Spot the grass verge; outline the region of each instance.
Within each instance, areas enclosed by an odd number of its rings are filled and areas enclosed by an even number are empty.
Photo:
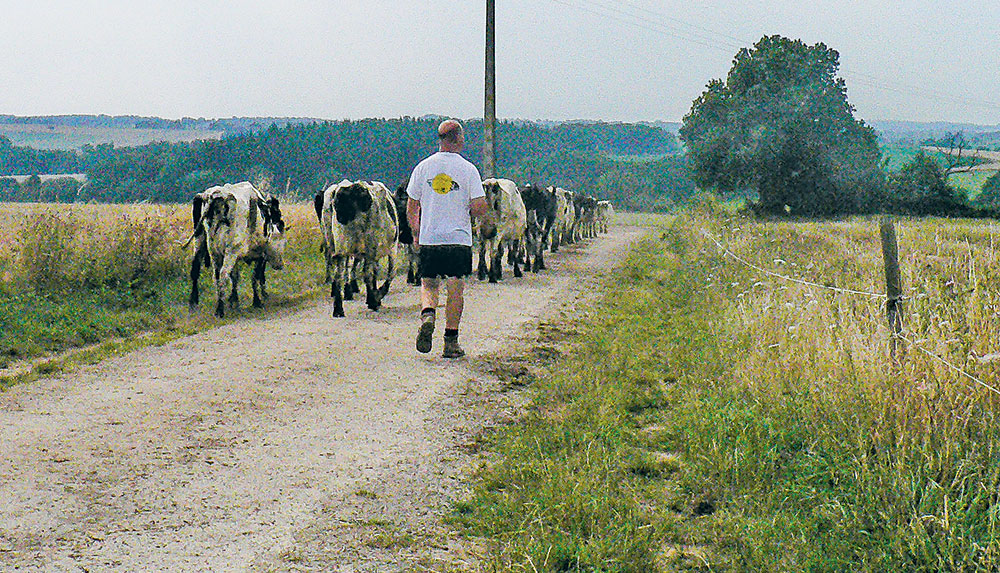
[[[608,283],[608,294],[581,326],[576,349],[531,385],[532,405],[524,420],[488,437],[483,464],[476,473],[473,495],[456,505],[452,520],[467,535],[488,540],[488,570],[611,571],[710,570],[757,571],[990,571],[1000,568],[1000,468],[997,396],[912,348],[900,370],[889,368],[881,303],[784,283],[726,259],[700,231],[710,230],[748,261],[795,276],[862,290],[877,289],[881,276],[877,224],[869,220],[822,223],[766,223],[733,218],[708,208],[682,216],[637,245]],[[1000,322],[1000,266],[993,250],[993,231],[966,222],[903,221],[900,230],[904,284],[908,286],[907,329],[917,343],[964,367],[988,385],[1000,387],[996,370],[974,359],[991,351]]]

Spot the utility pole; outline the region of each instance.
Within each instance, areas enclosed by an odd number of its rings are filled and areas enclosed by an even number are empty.
[[[483,174],[485,178],[496,177],[495,148],[496,108],[495,93],[496,89],[495,74],[495,0],[486,0],[486,50],[485,73],[485,98],[484,125]]]

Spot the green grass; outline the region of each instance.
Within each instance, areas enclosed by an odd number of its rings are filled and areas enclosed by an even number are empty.
[[[0,368],[18,367],[0,376],[0,388],[70,367],[75,363],[96,361],[147,344],[156,344],[220,324],[212,315],[215,297],[209,269],[203,268],[200,280],[201,306],[193,315],[188,310],[190,250],[179,248],[191,226],[185,207],[71,207],[26,206],[17,211],[3,212],[9,251],[0,254]],[[318,234],[306,205],[286,207],[286,221],[291,222],[283,271],[268,270],[268,295],[264,310],[251,308],[250,270],[244,267],[238,290],[242,309],[228,310],[226,320],[251,314],[266,314],[319,294],[324,264],[318,249]]]
[[[827,293],[765,277],[724,257],[700,232],[707,229],[753,263],[792,275],[861,290],[877,290],[882,277],[876,220],[864,219],[826,223],[761,223],[710,210],[685,215],[638,245],[608,283],[608,294],[581,326],[575,350],[531,386],[532,408],[524,420],[489,437],[472,496],[456,505],[453,520],[468,535],[488,541],[487,569],[502,570],[597,571],[717,570],[760,571],[991,571],[1000,567],[1000,455],[1000,399],[911,347],[900,369],[890,368],[881,302]],[[993,230],[980,224],[929,220],[899,223],[908,335],[991,385],[1000,387],[998,373],[968,357],[996,351],[995,334],[1000,328],[1000,265],[993,249]]]

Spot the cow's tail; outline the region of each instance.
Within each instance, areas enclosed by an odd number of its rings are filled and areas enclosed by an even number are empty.
[[[192,220],[195,221],[191,235],[185,243],[180,247],[185,250],[195,238],[203,232],[202,224],[207,213],[202,211],[202,205],[203,201],[201,197],[194,197],[192,213],[193,217]]]

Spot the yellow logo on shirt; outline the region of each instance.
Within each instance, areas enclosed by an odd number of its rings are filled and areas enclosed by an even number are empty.
[[[432,179],[428,181],[434,191],[439,194],[445,195],[452,191],[460,188],[459,184],[453,180],[450,176],[444,173],[440,173]]]

